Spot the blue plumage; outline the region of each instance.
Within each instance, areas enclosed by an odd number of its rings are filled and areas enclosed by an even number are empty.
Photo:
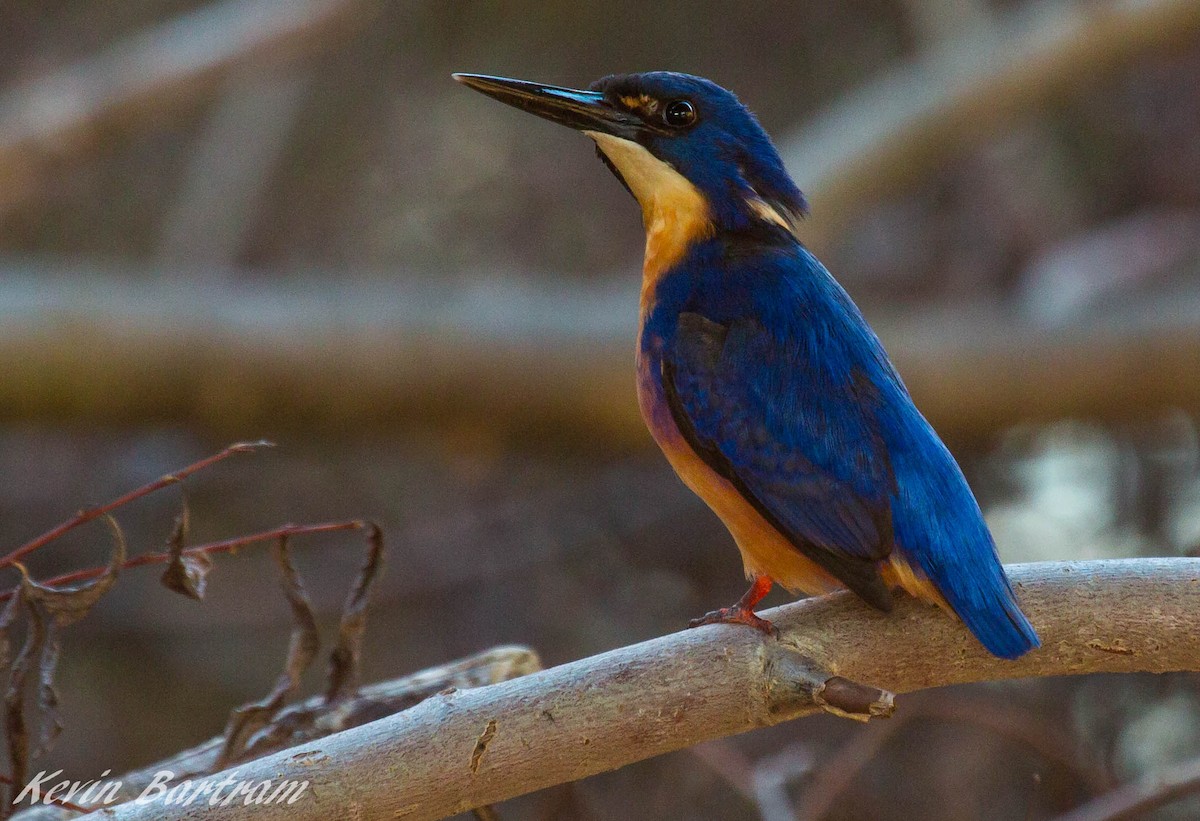
[[[696,245],[657,285],[657,299],[643,330],[643,354],[662,359],[698,447],[714,449],[725,461],[718,471],[731,474],[801,549],[831,556],[817,560],[869,601],[884,609],[891,603],[874,564],[896,550],[930,580],[977,637],[995,655],[1012,658],[1038,645],[1036,634],[1016,604],[976,502],[951,455],[914,405],[878,340],[844,290],[806,249],[780,235],[777,245],[747,249],[738,236],[719,236]],[[720,345],[696,342],[705,334],[720,337]],[[709,321],[703,331],[694,316]]]
[[[651,431],[681,478],[711,506],[733,533],[754,584],[743,600],[700,621],[738,621],[769,631],[774,629],[751,610],[775,582],[814,593],[845,585],[878,609],[892,608],[892,585],[951,608],[987,649],[999,657],[1013,658],[1039,645],[1036,633],[1020,610],[976,501],[954,459],[915,406],[877,338],[845,291],[797,239],[795,228],[807,205],[758,122],[731,93],[702,78],[666,72],[604,77],[585,91],[475,75],[456,75],[462,82],[514,106],[583,131],[595,140],[602,157],[642,206],[647,233],[638,360],[639,401]]]

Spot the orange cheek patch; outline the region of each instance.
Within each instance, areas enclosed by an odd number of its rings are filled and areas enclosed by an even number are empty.
[[[636,96],[624,96],[620,98],[621,103],[629,110],[639,112],[645,115],[652,115],[657,109],[659,104],[657,100],[647,95],[640,95]]]

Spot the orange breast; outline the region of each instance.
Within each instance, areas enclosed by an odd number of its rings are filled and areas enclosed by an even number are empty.
[[[638,396],[642,415],[651,433],[681,480],[713,510],[728,528],[740,551],[747,578],[764,574],[792,592],[819,594],[842,588],[841,583],[802,554],[746,501],[735,487],[706,464],[695,452],[681,434],[666,402],[661,381],[652,371],[652,357],[645,354],[639,343],[638,370]]]

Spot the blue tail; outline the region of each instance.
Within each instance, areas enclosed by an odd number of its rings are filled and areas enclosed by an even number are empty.
[[[952,456],[934,435],[903,455],[893,451],[893,464],[898,482],[892,505],[896,544],[907,561],[925,573],[969,629],[990,653],[1010,660],[1040,646],[1040,639],[1018,604],[1011,585],[998,558],[992,538],[975,499]]]
[[[980,556],[974,567],[941,572],[942,578],[929,574],[954,610],[987,650],[998,657],[1014,659],[1039,646],[1040,641],[1034,629],[1019,607],[1010,584],[996,556],[989,536],[986,545],[986,556]]]

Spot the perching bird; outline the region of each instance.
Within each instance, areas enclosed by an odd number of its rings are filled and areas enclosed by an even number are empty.
[[[846,587],[880,610],[892,609],[894,586],[955,612],[991,654],[1015,659],[1041,643],[1016,601],[975,498],[954,459],[914,404],[878,339],[846,292],[797,238],[796,228],[807,207],[765,131],[733,94],[700,77],[669,71],[604,77],[585,91],[483,75],[455,74],[455,79],[502,102],[581,131],[596,142],[598,154],[641,205],[646,233],[637,361],[639,403],[644,420],[678,475],[723,520],[739,547],[751,588],[739,602],[692,623],[737,622],[776,632],[752,610],[776,583],[792,591],[819,594]]]

